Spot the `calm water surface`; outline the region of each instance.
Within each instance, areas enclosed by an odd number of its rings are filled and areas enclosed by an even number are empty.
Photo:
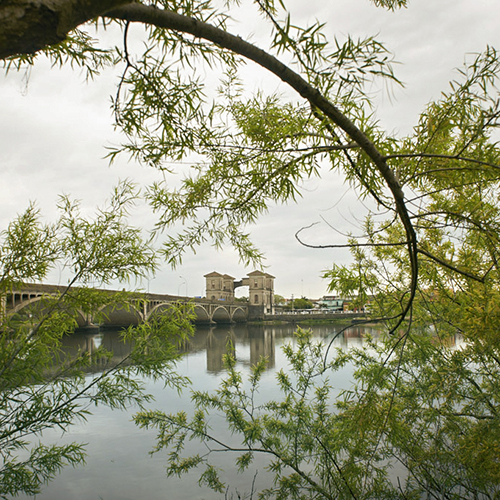
[[[46,442],[85,442],[88,455],[86,465],[75,468],[65,468],[36,498],[42,500],[108,500],[219,499],[224,497],[198,485],[198,474],[194,473],[178,478],[170,478],[165,475],[166,453],[149,454],[155,443],[155,431],[138,429],[131,420],[134,409],[127,411],[114,411],[99,407],[94,409],[87,422],[75,425],[64,435],[54,431],[44,433],[42,440]],[[215,390],[224,375],[222,360],[228,339],[232,339],[239,369],[244,373],[262,356],[267,356],[269,360],[268,368],[263,378],[261,397],[266,400],[279,396],[274,383],[276,371],[285,367],[285,359],[281,350],[282,345],[293,341],[294,326],[257,326],[238,325],[223,327],[198,329],[187,347],[185,356],[178,365],[178,373],[189,376],[196,390]],[[233,455],[220,453],[220,464],[232,486],[227,498],[237,498],[237,492],[242,495],[250,493],[253,477],[256,472],[256,489],[260,490],[268,485],[263,462],[256,462],[245,475],[236,474]],[[189,389],[179,396],[175,390],[164,388],[162,383],[147,381],[148,390],[156,399],[149,407],[171,413],[183,410],[189,411],[191,407]],[[95,335],[77,334],[68,339],[68,349],[82,345],[89,350],[102,343],[119,357],[126,354],[124,345],[118,342],[117,334],[112,331]],[[333,344],[338,347],[348,348],[354,345],[361,345],[364,332],[377,333],[369,327],[356,326],[343,333]],[[352,370],[348,367],[342,371],[335,374],[331,381],[337,391],[350,386]],[[330,325],[312,326],[315,337],[329,341],[340,328]],[[222,416],[214,416],[210,421],[215,433],[229,439]],[[193,443],[193,450],[199,451],[199,443]]]

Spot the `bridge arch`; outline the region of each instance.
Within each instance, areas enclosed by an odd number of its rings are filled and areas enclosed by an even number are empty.
[[[238,323],[245,322],[247,319],[247,314],[245,310],[241,307],[237,306],[232,309],[231,318],[232,321]]]
[[[46,294],[42,293],[37,294],[21,295],[21,302],[17,302],[13,308],[9,310],[9,315],[12,316],[18,315],[25,316],[30,314],[30,311],[33,311],[33,316],[38,318],[49,312],[51,308],[44,304],[44,299],[50,298]],[[78,309],[72,312],[77,316],[74,318],[79,328],[83,328],[89,325],[92,321],[84,312]]]
[[[169,302],[158,302],[154,303],[151,303],[150,306],[149,310],[145,316],[144,320],[149,320],[157,316],[161,315],[162,311],[163,311],[167,312],[169,308],[170,309],[172,304]]]
[[[214,308],[212,312],[212,321],[216,322],[217,323],[231,323],[232,319],[230,311],[228,307],[221,305],[219,305]]]
[[[145,315],[144,311],[141,311],[141,303],[137,304],[120,305],[116,304],[103,306],[100,310],[98,314],[106,324],[114,326],[122,326],[137,325],[145,320]]]
[[[207,308],[200,304],[195,304],[194,308],[195,320],[196,323],[208,324],[212,323],[212,318]]]
[[[9,311],[13,314],[19,313],[21,310],[26,308],[31,305],[41,301],[43,297],[43,294],[33,296],[29,296],[29,298],[22,300],[23,301],[18,303]]]

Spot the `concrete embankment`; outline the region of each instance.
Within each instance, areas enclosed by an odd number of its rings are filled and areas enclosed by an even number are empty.
[[[274,314],[266,314],[263,321],[271,321],[291,323],[323,321],[321,322],[331,321],[354,322],[367,319],[366,313],[321,313],[314,311],[308,312],[302,311],[296,313]]]

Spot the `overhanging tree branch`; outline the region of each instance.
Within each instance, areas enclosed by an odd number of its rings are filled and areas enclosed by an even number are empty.
[[[411,268],[411,292],[405,314],[409,311],[416,289],[418,273],[417,237],[408,212],[400,183],[384,157],[370,138],[331,102],[307,81],[269,53],[242,39],[216,27],[190,17],[184,16],[171,11],[124,0],[39,0],[33,3],[27,0],[10,0],[2,3],[0,10],[0,58],[21,53],[28,54],[63,40],[67,33],[81,24],[100,15],[108,19],[142,23],[162,28],[191,34],[195,37],[211,41],[219,46],[253,61],[273,74],[292,88],[325,116],[345,132],[363,151],[371,160],[382,177],[393,196],[396,210],[405,229]]]
[[[192,18],[169,11],[139,4],[129,4],[106,13],[103,17],[132,22],[137,22],[188,33],[196,37],[211,41],[219,46],[251,60],[266,69],[292,88],[315,108],[319,110],[329,119],[344,131],[352,140],[356,142],[373,163],[384,179],[393,196],[397,212],[405,229],[411,268],[411,279],[410,296],[402,318],[408,313],[415,295],[417,285],[418,273],[417,236],[412,224],[405,202],[404,194],[395,174],[387,163],[384,157],[368,136],[362,131],[332,103],[307,81],[269,53],[242,39],[223,30]]]

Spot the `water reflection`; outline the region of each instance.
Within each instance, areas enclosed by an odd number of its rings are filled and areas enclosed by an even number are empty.
[[[268,369],[275,368],[275,333],[261,326],[236,326],[208,328],[198,330],[190,343],[192,352],[194,344],[202,347],[200,349],[206,352],[206,367],[208,373],[218,373],[224,370],[223,363],[223,358],[226,353],[231,353],[242,365],[252,365],[257,363],[262,357],[266,357],[268,361]],[[247,360],[243,357],[238,356],[236,349],[238,345],[240,349],[246,346],[249,348],[249,359]]]
[[[192,354],[202,352],[206,353],[206,372],[216,374],[224,371],[223,358],[226,353],[231,353],[242,366],[250,366],[256,364],[262,357],[266,357],[268,361],[267,368],[273,370],[276,366],[276,349],[281,345],[283,340],[293,338],[296,327],[290,324],[282,325],[251,325],[237,324],[233,325],[210,327],[199,327],[193,336],[186,340],[180,350],[185,354]],[[63,349],[69,357],[76,355],[79,351],[87,352],[92,355],[101,346],[114,354],[110,361],[102,360],[106,365],[120,363],[130,352],[130,345],[125,344],[121,339],[119,330],[109,329],[91,333],[79,332],[71,336],[66,337],[63,343]],[[369,334],[373,337],[377,337],[379,332],[376,327],[364,325],[353,325],[346,329],[342,326],[326,325],[314,325],[312,328],[314,336],[327,342],[334,338],[334,347],[349,348],[361,345],[365,336]],[[245,350],[249,351],[247,356],[243,354]],[[99,365],[92,370],[99,371]]]
[[[198,486],[198,474],[194,472],[187,476],[168,478],[165,473],[165,455],[149,455],[155,443],[155,432],[137,428],[130,419],[135,409],[125,412],[113,411],[102,407],[92,408],[93,414],[87,422],[76,423],[67,434],[62,435],[56,430],[44,433],[43,440],[46,444],[74,442],[87,443],[88,458],[85,466],[66,469],[37,496],[37,500],[74,500],[87,499],[122,500],[144,498],[151,500],[173,499],[178,500],[220,500],[221,496]],[[183,347],[184,356],[178,366],[178,373],[189,376],[195,388],[204,391],[212,391],[217,388],[223,375],[223,357],[229,345],[245,377],[250,367],[264,355],[269,359],[261,397],[268,399],[276,398],[278,390],[274,381],[276,371],[286,366],[281,349],[282,344],[293,341],[294,326],[235,325],[215,328],[199,328]],[[65,339],[65,348],[68,353],[76,353],[80,348],[92,354],[101,345],[113,352],[113,363],[118,362],[128,355],[130,348],[122,342],[117,331],[81,332]],[[179,396],[175,390],[164,387],[162,382],[145,381],[148,391],[156,398],[150,407],[167,412],[192,411],[189,390]],[[251,492],[254,469],[247,475],[237,475],[232,455],[221,457],[221,466],[225,471],[229,483],[240,492]],[[374,328],[357,325],[338,336],[333,343],[337,347],[347,347],[360,345],[365,334],[377,335]],[[311,327],[315,337],[328,343],[342,328],[332,325],[319,325]],[[331,381],[337,391],[350,385],[352,370],[347,366],[343,371],[337,372]],[[214,416],[211,425],[215,432],[229,434],[222,416]],[[265,487],[267,480],[260,465],[257,488]]]

